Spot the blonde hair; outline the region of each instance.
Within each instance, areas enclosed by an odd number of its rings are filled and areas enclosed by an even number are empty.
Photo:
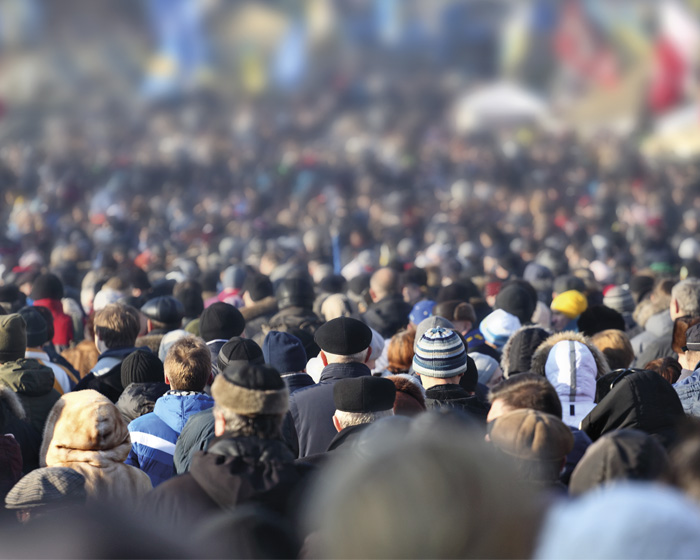
[[[133,346],[140,331],[140,323],[137,309],[130,306],[116,303],[107,305],[106,307],[96,313],[94,319],[94,332],[105,345],[108,349],[117,348],[127,348]]]
[[[615,329],[607,329],[595,334],[591,338],[591,342],[603,353],[609,364],[612,370],[624,368],[628,368],[635,357],[633,349],[628,336],[622,331]]]
[[[182,391],[203,391],[211,371],[211,355],[208,347],[200,338],[190,335],[177,340],[168,351],[164,363],[164,370],[170,382],[171,389]]]

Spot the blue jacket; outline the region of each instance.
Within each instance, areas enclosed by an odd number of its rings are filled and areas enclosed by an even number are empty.
[[[290,397],[290,407],[283,426],[283,438],[298,457],[302,457],[325,452],[337,433],[332,420],[335,410],[333,395],[333,386],[340,379],[372,375],[366,364],[354,363],[336,363],[327,365],[323,370],[318,384],[313,385],[295,391]]]
[[[125,463],[139,468],[148,474],[154,487],[175,475],[173,463],[176,441],[190,415],[212,407],[214,403],[212,397],[203,393],[189,392],[169,391],[156,401],[153,412],[144,415],[132,421],[128,427],[133,445]]]
[[[690,376],[679,382],[673,385],[679,397],[685,413],[694,416],[700,416],[700,369],[696,369]]]

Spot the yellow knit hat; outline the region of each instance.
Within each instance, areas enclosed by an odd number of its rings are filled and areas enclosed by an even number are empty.
[[[588,303],[586,297],[580,292],[576,290],[569,290],[558,295],[554,298],[550,306],[551,310],[561,313],[570,319],[574,319],[581,315],[588,307]]]

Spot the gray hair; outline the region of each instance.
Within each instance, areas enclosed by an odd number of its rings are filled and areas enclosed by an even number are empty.
[[[700,316],[700,279],[694,278],[689,278],[674,285],[672,289],[671,295],[677,302],[680,309],[684,314],[692,317],[696,317]]]
[[[354,362],[365,363],[369,347],[361,351],[350,355],[341,355],[335,354],[325,351],[323,352],[326,356],[329,363],[350,363]]]
[[[225,435],[229,437],[257,437],[263,439],[275,439],[280,437],[282,423],[285,415],[277,414],[250,416],[239,415],[224,407],[215,404],[213,410],[215,415],[221,415],[226,422]]]
[[[393,416],[393,409],[386,410],[371,412],[349,412],[337,410],[335,411],[335,415],[342,429],[353,426],[372,423],[384,417]]]

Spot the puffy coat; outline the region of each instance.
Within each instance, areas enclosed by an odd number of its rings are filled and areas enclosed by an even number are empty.
[[[139,470],[123,463],[132,447],[127,427],[115,405],[106,397],[92,389],[64,394],[50,412],[46,423],[40,456],[41,466],[60,466],[72,468],[85,477],[89,505],[103,506],[105,502],[111,502],[122,507],[135,507],[144,494],[152,488],[149,477]]]
[[[22,359],[0,364],[0,385],[4,385],[17,394],[28,416],[27,420],[38,432],[42,433],[47,416],[56,402],[60,397],[59,393],[54,389],[54,373],[50,368],[41,364],[37,361],[32,359]]]
[[[129,423],[137,418],[153,411],[156,401],[170,389],[168,385],[162,382],[145,382],[143,383],[132,383],[127,386],[118,400],[116,404],[126,422]]]
[[[131,436],[132,444],[126,463],[142,469],[150,478],[154,487],[175,475],[173,461],[173,456],[175,452],[175,445],[179,435],[191,415],[214,406],[214,402],[212,397],[203,393],[191,392],[169,391],[156,401],[153,412],[140,417],[131,422],[128,427]]]
[[[562,403],[563,422],[570,426],[578,428],[582,419],[595,407],[596,379],[611,371],[604,356],[583,334],[565,331],[551,336],[540,345],[533,355],[531,366],[532,371],[545,376],[554,387]]]

